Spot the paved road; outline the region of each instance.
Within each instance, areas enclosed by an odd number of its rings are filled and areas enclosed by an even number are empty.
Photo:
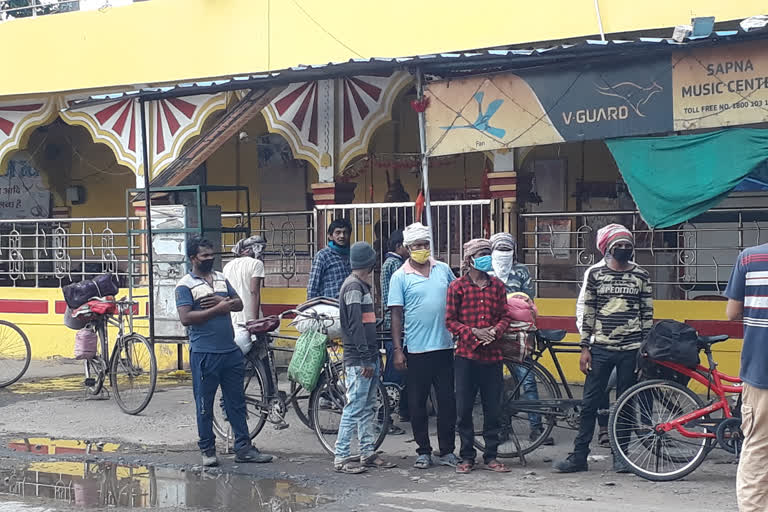
[[[556,431],[556,446],[542,448],[528,458],[527,468],[512,460],[513,472],[505,476],[481,471],[457,476],[450,468],[412,469],[414,449],[410,434],[388,437],[382,449],[400,466],[396,469],[357,476],[338,475],[330,470],[330,457],[324,453],[313,433],[293,418],[289,430],[276,431],[266,427],[255,443],[278,457],[274,464],[260,466],[236,465],[225,456],[221,470],[201,473],[195,444],[194,409],[190,384],[166,379],[147,410],[138,417],[123,415],[114,401],[86,401],[76,386],[57,387],[59,383],[77,379],[44,380],[17,385],[16,391],[0,390],[0,487],[0,511],[66,511],[78,509],[73,493],[71,506],[56,498],[55,492],[42,501],[24,499],[19,506],[18,485],[13,490],[8,482],[19,481],[19,475],[60,480],[85,496],[95,480],[101,488],[109,483],[123,499],[117,505],[131,505],[125,499],[134,495],[133,506],[149,506],[166,510],[299,510],[310,507],[324,511],[425,511],[455,512],[467,510],[544,512],[565,511],[647,512],[664,511],[726,512],[736,510],[734,491],[735,465],[729,455],[715,451],[701,468],[681,482],[653,483],[634,476],[610,473],[610,452],[596,447],[590,473],[572,475],[551,474],[551,460],[567,454],[574,433],[566,430]],[[67,440],[88,441],[78,445]],[[26,497],[34,495],[28,487]]]

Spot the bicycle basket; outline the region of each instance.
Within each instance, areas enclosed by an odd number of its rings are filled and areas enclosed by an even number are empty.
[[[290,379],[298,383],[306,390],[311,392],[317,384],[327,354],[326,349],[326,341],[327,337],[323,334],[315,330],[302,332],[296,342],[294,353],[288,367],[288,375]]]

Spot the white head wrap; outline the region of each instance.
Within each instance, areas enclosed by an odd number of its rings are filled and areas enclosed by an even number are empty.
[[[430,229],[419,222],[416,222],[406,227],[403,232],[404,245],[408,246],[419,240],[424,240],[431,241],[431,233]]]
[[[264,238],[259,235],[240,240],[233,248],[232,251],[236,256],[246,255],[257,258],[261,255],[266,246]]]

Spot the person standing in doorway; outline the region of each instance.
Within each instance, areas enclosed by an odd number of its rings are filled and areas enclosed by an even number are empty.
[[[386,305],[392,276],[404,263],[409,256],[408,252],[403,243],[403,230],[396,230],[388,236],[389,250],[382,265],[380,279],[381,301],[384,305],[383,326],[383,331],[388,334],[391,330],[391,312]],[[404,385],[404,379],[402,373],[394,367],[394,345],[391,339],[385,342],[386,362],[382,377],[383,382],[397,384],[401,390],[398,411],[401,422],[408,422],[407,391]],[[404,433],[403,429],[395,425],[391,425],[389,433],[397,435]]]
[[[501,399],[503,390],[503,360],[501,347],[498,342],[510,323],[511,314],[506,307],[506,291],[502,281],[488,274],[492,270],[491,243],[486,239],[473,239],[464,244],[463,276],[449,285],[447,300],[446,324],[449,330],[457,339],[455,366],[459,437],[461,442],[460,452],[461,462],[456,468],[456,473],[469,473],[475,468],[475,458],[473,413],[476,395],[480,393],[484,417],[483,434],[485,443],[484,468],[496,472],[510,472],[509,468],[496,459],[499,440]]]
[[[490,239],[492,250],[491,254],[493,270],[488,274],[499,279],[504,283],[507,295],[520,292],[527,295],[532,301],[535,297],[535,289],[527,265],[517,262],[517,249],[515,237],[508,233],[496,233]],[[534,374],[521,365],[515,365],[514,369],[518,380],[522,380],[523,392],[526,400],[539,400],[538,386],[535,380]],[[541,418],[539,414],[528,413],[530,427],[529,440],[534,441],[538,438],[543,430]],[[549,446],[554,444],[554,439],[550,436],[545,439],[542,444]]]
[[[188,328],[190,351],[190,364],[197,415],[196,419],[203,465],[209,467],[218,465],[213,428],[213,410],[216,391],[220,386],[228,419],[234,433],[235,463],[263,463],[272,461],[272,456],[264,454],[252,446],[247,425],[245,396],[243,386],[245,371],[243,353],[235,343],[234,334],[230,313],[242,311],[244,305],[237,293],[222,273],[213,270],[214,252],[212,242],[196,236],[187,242],[187,253],[193,269],[179,281],[175,289],[177,309],[181,323]]]
[[[352,228],[348,220],[341,218],[333,220],[327,229],[328,245],[316,254],[311,267],[307,289],[307,299],[312,299],[318,297],[338,298],[341,285],[351,272],[349,257],[349,244]]]
[[[741,355],[740,377],[743,383],[741,418],[741,427],[744,437],[738,468],[736,487],[739,512],[762,512],[768,510],[768,434],[768,243],[759,246],[748,248],[741,252],[732,271],[725,293],[727,298],[726,315],[730,321],[742,320],[744,324],[744,337]]]
[[[351,247],[350,254],[351,275],[344,281],[340,291],[340,316],[344,352],[343,357],[346,376],[347,402],[342,411],[335,448],[334,469],[338,472],[352,474],[364,472],[366,467],[391,468],[396,465],[383,460],[375,451],[374,421],[376,416],[376,402],[380,373],[380,360],[376,332],[376,320],[370,282],[377,256],[373,248],[366,242],[357,242]],[[356,431],[360,448],[360,457],[351,458],[351,440]]]
[[[261,289],[265,274],[264,264],[262,260],[262,253],[266,246],[266,239],[259,234],[239,241],[232,250],[236,257],[226,264],[223,269],[224,276],[233,287],[243,302],[243,307],[241,311],[232,313],[232,321],[235,334],[235,341],[245,355],[251,348],[251,335],[244,326],[249,322],[260,318],[261,295]]]
[[[394,273],[390,282],[387,304],[391,311],[391,331],[393,343],[393,358],[396,368],[406,372],[406,384],[410,417],[414,438],[417,445],[417,458],[413,466],[418,469],[426,469],[433,465],[432,452],[428,428],[427,399],[434,385],[437,397],[437,419],[439,454],[436,463],[455,467],[459,462],[454,453],[455,447],[456,408],[454,386],[453,341],[445,323],[447,288],[455,278],[449,266],[431,257],[431,233],[429,228],[418,222],[407,226],[403,234],[403,242],[409,253],[407,261]],[[403,343],[403,325],[405,325],[405,339]]]
[[[568,473],[588,470],[587,458],[598,411],[603,405],[606,390],[610,376],[615,367],[617,375],[617,396],[634,384],[637,353],[641,343],[645,339],[653,324],[653,309],[652,288],[648,272],[632,262],[634,247],[634,238],[631,232],[619,224],[612,224],[600,229],[597,236],[597,245],[602,255],[611,254],[604,266],[593,267],[589,272],[584,290],[584,312],[581,333],[581,344],[580,369],[586,376],[583,395],[579,430],[574,445],[574,450],[568,457],[554,464],[554,471]],[[623,473],[629,471],[614,454],[613,470]],[[620,443],[627,441],[619,438]]]

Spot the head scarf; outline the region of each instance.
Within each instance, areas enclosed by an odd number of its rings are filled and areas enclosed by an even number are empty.
[[[513,255],[513,262],[517,263],[517,255],[516,240],[514,236],[508,233],[502,233],[497,233],[491,236],[489,240],[490,240],[492,247],[492,251],[503,250],[512,251]]]
[[[465,243],[463,247],[464,257],[461,268],[462,275],[468,272],[471,266],[472,258],[480,252],[486,250],[491,251],[491,243],[488,239],[476,238]]]
[[[240,240],[233,248],[232,251],[236,256],[248,256],[258,258],[263,251],[266,245],[264,238],[259,235]]]
[[[604,255],[609,252],[616,243],[623,242],[628,242],[634,246],[634,238],[631,232],[621,224],[610,224],[598,230],[597,235],[597,247],[602,254]]]
[[[403,232],[403,245],[408,246],[419,240],[424,240],[431,241],[431,233],[430,229],[419,222],[416,222],[406,227]]]

